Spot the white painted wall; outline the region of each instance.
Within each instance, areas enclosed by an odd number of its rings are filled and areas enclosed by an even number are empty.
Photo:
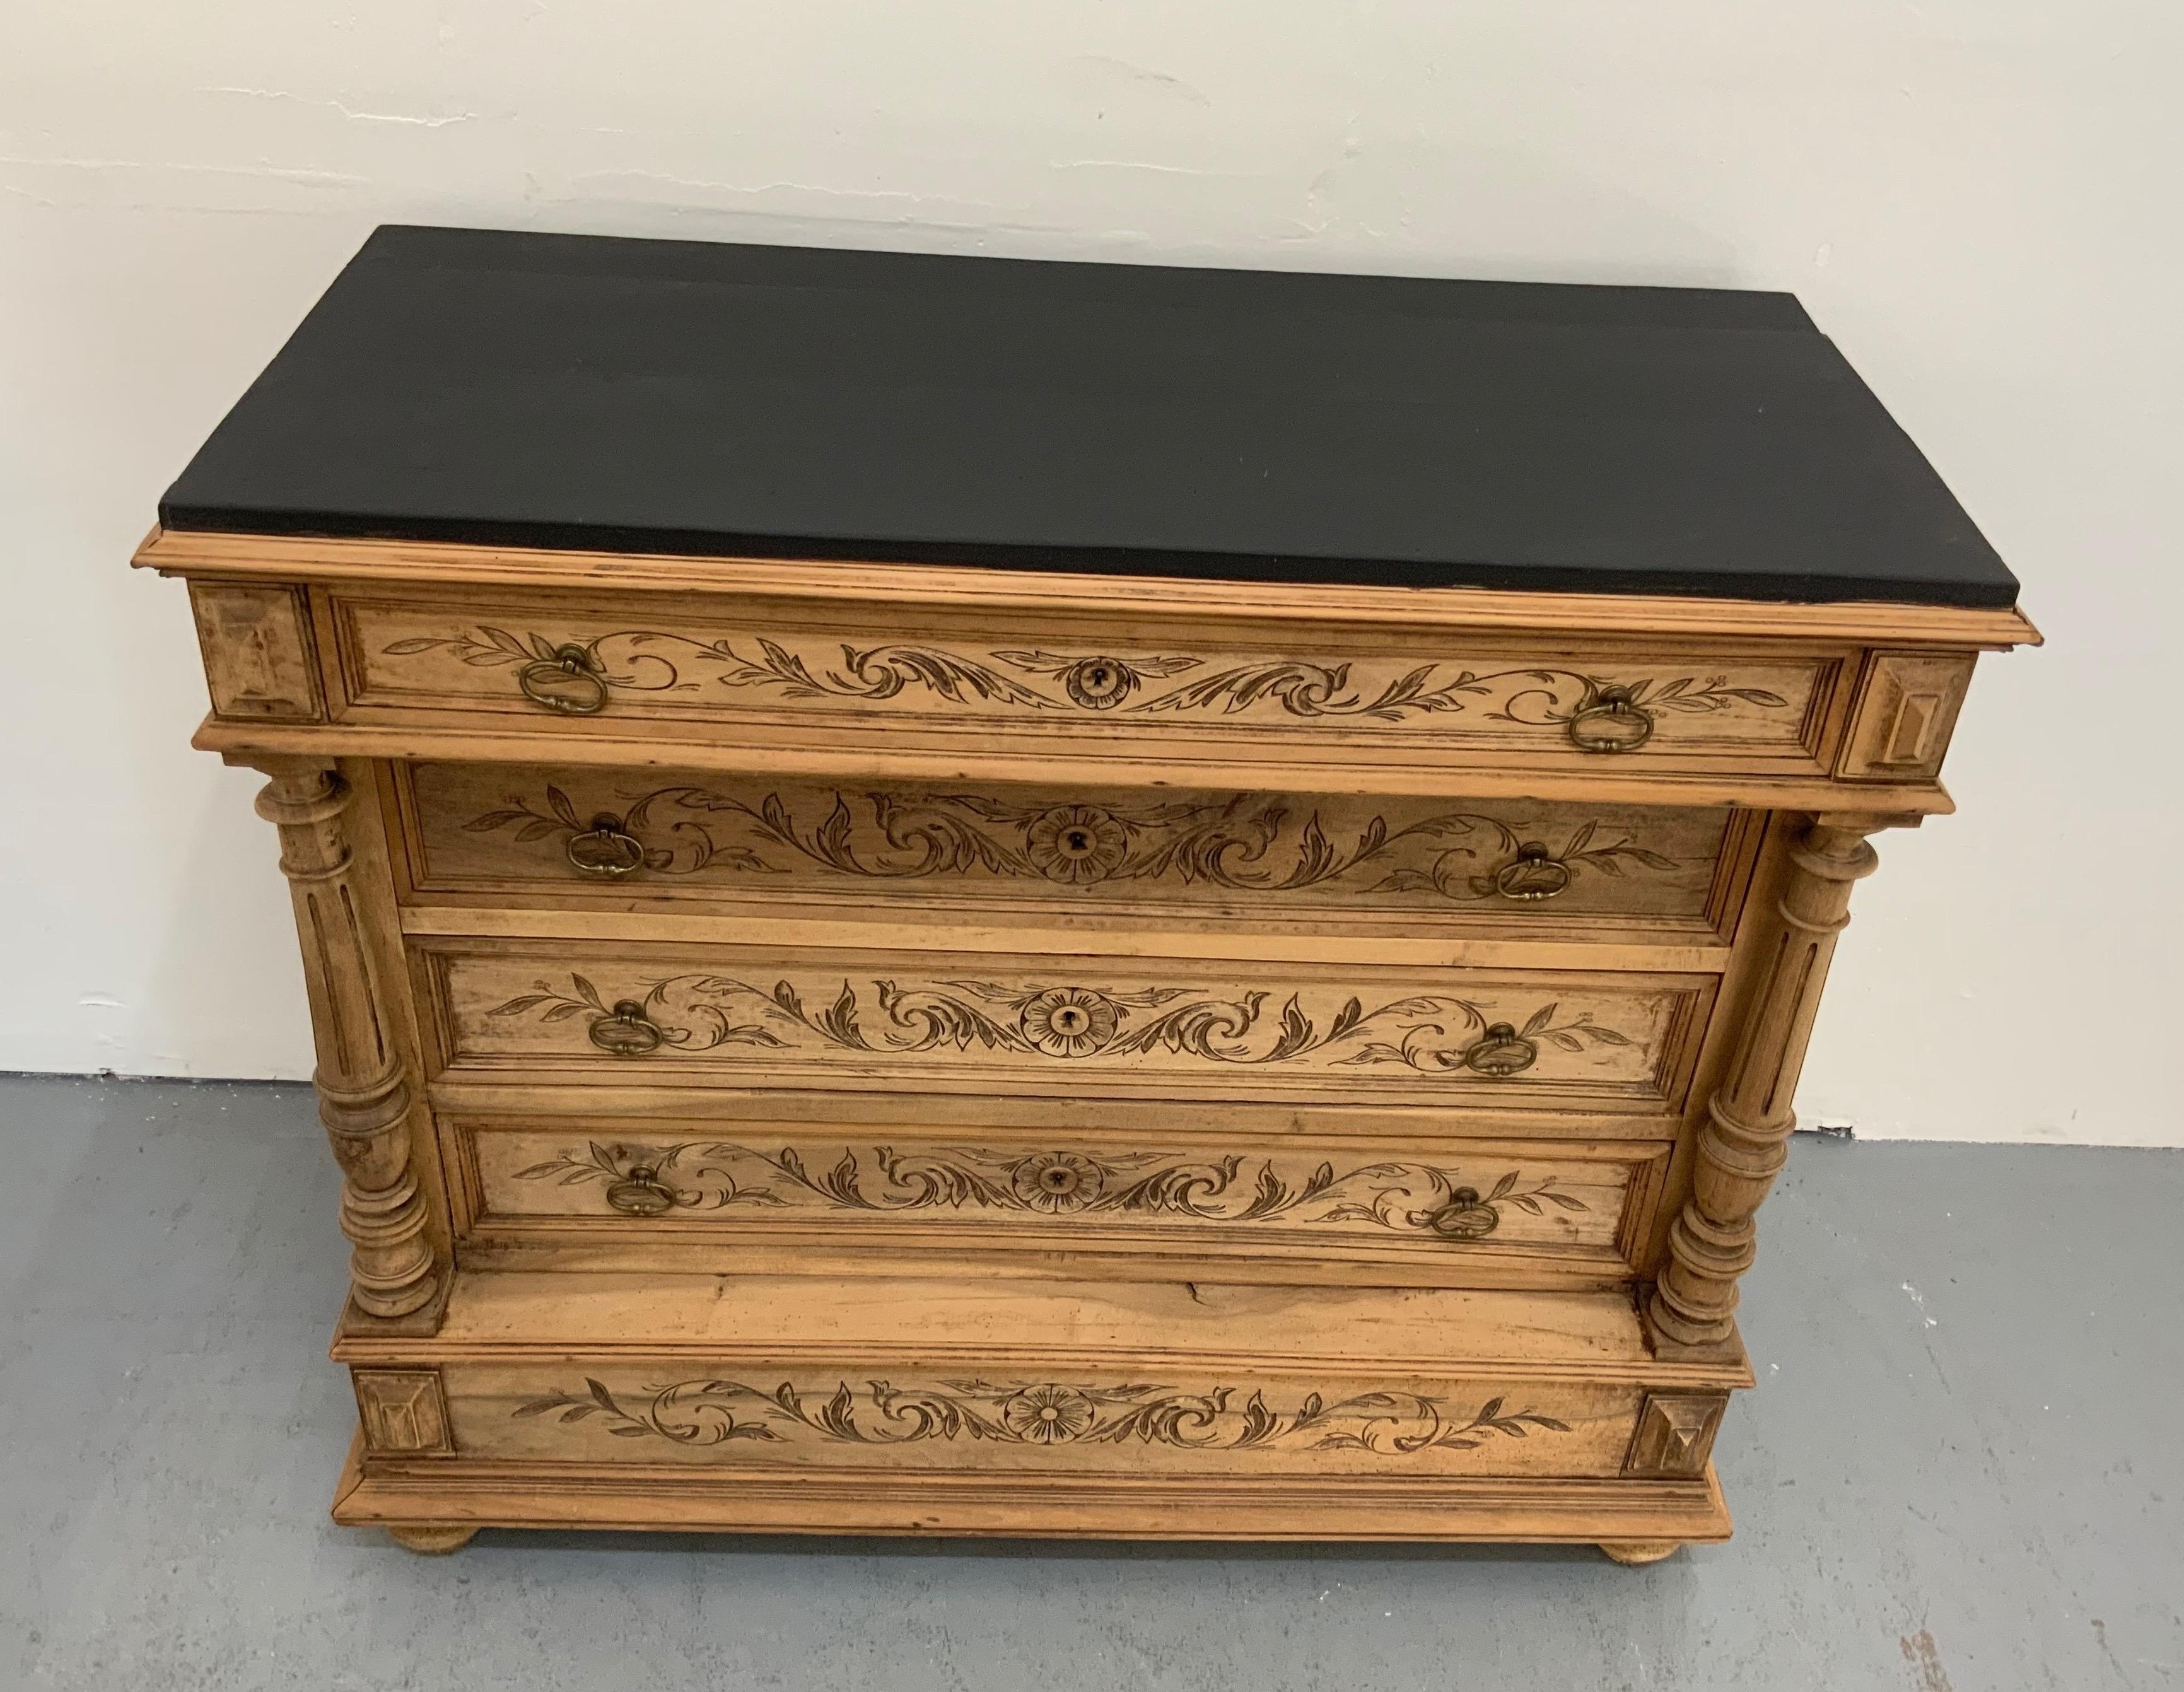
[[[161,489],[375,223],[405,220],[1006,253],[1794,289],[1927,451],[2020,576],[2050,647],[1988,664],[1964,717],[1949,773],[1964,815],[1883,842],[1885,872],[1863,889],[1801,1103],[1869,1135],[2184,1144],[2170,1063],[2184,1024],[2176,645],[2184,643],[2184,520],[2178,499],[2184,11],[2162,0],[1524,0],[1334,4],[1334,0],[929,0],[917,5],[736,0],[12,0],[0,25],[0,1068],[297,1077],[310,1064],[289,920],[270,832],[248,813],[257,779],[185,749],[204,701],[181,588],[123,568]]]

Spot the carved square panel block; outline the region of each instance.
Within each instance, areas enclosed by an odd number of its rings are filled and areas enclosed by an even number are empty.
[[[1867,668],[1838,767],[1838,776],[1856,780],[1920,781],[1937,776],[1973,670],[1973,656],[1875,653]]]
[[[192,582],[191,594],[214,710],[222,717],[304,721],[322,721],[326,715],[313,643],[310,639],[302,590],[290,587]]]
[[[1665,1478],[1700,1477],[1705,1473],[1715,1434],[1729,1398],[1725,1392],[1650,1393],[1641,1408],[1624,1470],[1626,1478]]]
[[[426,1454],[454,1451],[441,1375],[437,1370],[358,1369],[351,1371],[366,1449],[376,1453]]]

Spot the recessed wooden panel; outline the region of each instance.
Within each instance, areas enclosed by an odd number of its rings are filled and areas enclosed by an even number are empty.
[[[469,1079],[530,1072],[629,1084],[1128,1094],[1526,1108],[1676,1109],[1715,986],[1713,977],[1238,964],[1220,960],[616,946],[550,941],[412,940],[446,1072]]]
[[[1224,792],[750,780],[704,773],[429,764],[397,766],[398,808],[410,864],[410,898],[627,910],[634,897],[655,910],[747,910],[760,916],[852,911],[944,922],[970,915],[1051,926],[1137,922],[1413,934],[1594,935],[1604,930],[1718,939],[1748,862],[1754,832],[1734,810]]]

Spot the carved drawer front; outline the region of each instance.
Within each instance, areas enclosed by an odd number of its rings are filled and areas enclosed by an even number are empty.
[[[733,906],[775,915],[831,908],[954,919],[975,908],[1016,920],[1151,919],[1220,924],[1334,924],[1407,933],[1442,927],[1591,934],[1604,925],[1712,938],[1725,928],[1757,831],[1746,812],[1696,808],[1198,791],[965,788],[962,784],[844,783],[595,769],[427,764],[397,766],[395,782],[415,898],[461,896],[533,905],[604,903],[625,908],[632,894],[683,909]]]
[[[779,1087],[1039,1095],[1188,1097],[1672,1112],[1680,1106],[1715,978],[1697,975],[1408,968],[955,954],[436,939],[412,941],[443,1068],[454,1078],[533,1077],[647,1087]]]
[[[1463,1284],[1470,1277],[1626,1277],[1652,1212],[1672,1145],[1661,1142],[1365,1141],[1295,1133],[1280,1138],[1074,1133],[1017,1127],[929,1131],[582,1117],[560,1121],[444,1116],[465,1261],[564,1268],[654,1267],[749,1272],[755,1253],[777,1253],[779,1267],[802,1267],[811,1254],[889,1258],[935,1251],[1047,1263],[1057,1254],[1102,1258],[1101,1272],[1160,1278],[1213,1265],[1228,1279],[1305,1280],[1382,1272],[1399,1284]]]
[[[1105,1477],[1344,1478],[1408,1482],[1494,1475],[1606,1478],[1622,1475],[1646,1394],[1637,1384],[1525,1379],[1520,1372],[1379,1371],[1357,1361],[1302,1375],[1143,1360],[1106,1367],[1050,1361],[913,1363],[895,1346],[868,1357],[802,1361],[800,1346],[780,1359],[616,1356],[559,1362],[451,1363],[443,1372],[457,1452],[462,1458],[815,1476],[848,1470],[1013,1477],[1025,1483]]]
[[[755,745],[885,729],[890,747],[992,750],[997,732],[1017,746],[1112,759],[1172,756],[1186,748],[1284,763],[1320,749],[1345,758],[1444,756],[1812,775],[1836,727],[1838,684],[1849,652],[1551,643],[1514,637],[1246,625],[1011,624],[890,607],[679,611],[645,601],[591,601],[560,596],[392,599],[330,594],[344,719],[456,713],[482,727],[612,733],[627,723],[733,725]]]

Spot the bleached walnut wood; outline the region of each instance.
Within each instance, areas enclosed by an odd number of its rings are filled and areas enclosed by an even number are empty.
[[[1806,832],[1791,854],[1791,872],[1755,944],[1763,949],[1764,969],[1743,1016],[1725,1079],[1708,1101],[1697,1134],[1693,1189],[1669,1234],[1669,1257],[1649,1304],[1650,1318],[1663,1345],[1702,1349],[1733,1344],[1738,1279],[1757,1258],[1756,1213],[1784,1164],[1796,1120],[1792,1099],[1839,932],[1847,926],[1852,886],[1877,868],[1877,855],[1864,837],[1892,821],[1880,816],[1824,816]]]
[[[1733,1315],[1828,960],[1873,829],[1951,810],[1939,774],[1978,654],[2036,640],[2007,570],[1789,298],[1091,269],[384,229],[172,490],[136,562],[188,581],[213,709],[193,743],[264,769],[294,893],[355,1289],[335,1339],[359,1417],[334,1517],[443,1551],[484,1527],[1578,1542],[1637,1564],[1730,1532],[1711,1458],[1730,1395],[1752,1383]],[[917,434],[892,456],[870,424],[914,389]],[[432,318],[437,356],[357,360]],[[862,428],[849,482],[813,458]],[[802,397],[742,380],[755,353]]]
[[[1818,608],[1566,609],[1528,627],[1509,595],[1441,601],[1379,598],[1256,589],[1236,616],[1200,587],[1074,618],[998,572],[867,571],[852,632],[921,657],[829,656],[820,637],[845,604],[824,566],[764,566],[766,593],[647,594],[452,554],[374,582],[361,553],[281,542],[291,575],[248,574],[264,605],[308,607],[298,633],[325,721],[237,711],[199,737],[264,769],[297,900],[358,1288],[337,1353],[354,1368],[361,1432],[336,1516],[443,1550],[484,1525],[1150,1536],[1564,1539],[1636,1563],[1729,1531],[1709,1455],[1729,1394],[1750,1379],[1732,1315],[1830,951],[1875,828],[1949,809],[1936,776],[1972,652],[2018,627],[1989,612],[1905,617]],[[543,637],[652,630],[730,654],[678,696],[612,700],[606,724],[532,700],[475,614],[483,605]],[[1569,727],[1600,683],[1628,677],[1721,702],[1606,717],[1633,749],[1588,753]],[[1201,676],[1252,668],[1301,678],[1240,713],[1123,710]],[[1458,649],[1550,672],[1529,703],[1463,693]],[[208,622],[209,670],[265,672],[262,617]],[[646,676],[644,641],[602,667],[538,672],[535,692]],[[933,653],[989,671],[953,699],[920,680]],[[1388,690],[1446,686],[1455,710],[1369,710]]]
[[[429,1311],[446,1294],[446,1266],[435,1261],[427,1207],[410,1162],[412,1092],[387,1000],[389,989],[367,933],[366,905],[376,892],[359,885],[346,821],[356,796],[334,765],[319,760],[267,759],[256,765],[270,779],[256,801],[259,814],[280,831],[281,869],[291,884],[318,1054],[315,1079],[321,1120],[343,1175],[340,1227],[352,1243],[351,1302],[369,1318],[395,1319]]]

